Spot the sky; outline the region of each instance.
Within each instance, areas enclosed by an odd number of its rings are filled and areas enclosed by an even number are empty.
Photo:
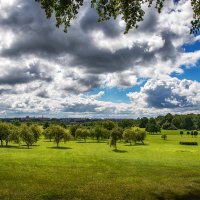
[[[98,17],[95,10],[91,8],[88,0],[80,10],[77,19],[73,21],[67,33],[63,33],[63,27],[55,28],[55,18],[47,19],[44,11],[35,0],[0,0],[0,117],[13,117],[34,116],[56,117],[122,118],[148,117],[167,114],[200,113],[200,35],[190,35],[191,21],[193,15],[189,0],[180,0],[177,4],[172,1],[166,1],[162,13],[158,14],[154,7],[150,8],[144,6],[145,12],[144,21],[139,24],[139,28],[130,30],[128,34],[124,34],[125,23],[119,18],[105,22],[97,22]]]

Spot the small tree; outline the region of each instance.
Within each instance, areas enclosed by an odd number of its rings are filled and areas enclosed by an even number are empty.
[[[103,127],[108,130],[112,130],[115,126],[115,123],[112,121],[110,120],[105,121],[103,123]]]
[[[43,134],[45,138],[45,139],[49,139],[50,143],[53,138],[53,134],[51,130],[53,130],[49,127],[45,129],[44,128]]]
[[[141,142],[143,143],[141,144],[144,144],[143,140],[144,141],[146,137],[146,131],[140,130],[141,129],[137,129],[135,130],[136,134],[136,141]]]
[[[198,131],[194,131],[194,136],[197,137],[198,133]]]
[[[190,134],[190,132],[188,130],[187,133],[188,137]]]
[[[123,133],[123,137],[125,141],[129,142],[130,144],[131,145],[133,141],[136,143],[136,135],[134,131],[135,130],[129,129],[125,129]]]
[[[34,124],[35,125],[31,125],[30,127],[34,135],[35,141],[36,142],[37,142],[41,134],[41,130],[40,127]]]
[[[116,150],[117,146],[115,145],[117,144],[117,140],[122,139],[123,131],[124,130],[118,127],[116,127],[111,131],[110,140],[110,146],[114,146]]]
[[[78,128],[76,131],[75,136],[76,134],[76,138],[79,138],[84,139],[85,143],[87,138],[89,135],[90,137],[90,133],[89,129],[85,128]]]
[[[162,139],[167,140],[167,134],[162,134],[161,137]]]
[[[3,141],[7,142],[6,143],[6,147],[8,145],[10,132],[10,128],[8,123],[0,122],[0,136],[1,146],[3,146]]]
[[[58,125],[53,125],[49,127],[51,131],[52,136],[53,135],[55,143],[56,141],[57,147],[58,149],[59,143],[62,141],[60,140],[64,140],[66,132],[64,128]]]
[[[28,149],[33,143],[34,145],[35,141],[34,135],[31,129],[31,128],[26,125],[22,125],[20,128],[20,137],[22,141],[26,143]]]
[[[182,136],[184,133],[185,132],[181,131],[180,132],[181,138]]]

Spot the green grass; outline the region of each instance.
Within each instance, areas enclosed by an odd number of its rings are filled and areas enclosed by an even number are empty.
[[[200,199],[200,146],[189,146],[179,145],[179,142],[183,140],[198,141],[200,145],[200,138],[189,138],[185,134],[182,138],[178,135],[168,135],[168,141],[162,140],[160,135],[148,135],[144,145],[131,146],[122,142],[118,144],[118,150],[115,151],[107,145],[106,141],[101,143],[96,143],[96,141],[90,140],[86,143],[79,141],[72,141],[65,144],[59,144],[63,148],[57,149],[51,147],[55,147],[55,143],[46,141],[41,139],[36,146],[30,147],[32,148],[27,150],[25,146],[5,148],[0,148],[0,200],[69,200],[80,200],[93,200],[100,199],[104,200],[111,199],[109,200],[122,199],[120,200],[134,199],[138,200],[143,199]]]

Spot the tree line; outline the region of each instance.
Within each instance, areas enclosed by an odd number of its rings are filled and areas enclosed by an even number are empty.
[[[146,136],[146,132],[139,129],[133,129],[131,125],[127,126],[123,128],[116,123],[110,120],[106,120],[100,124],[92,125],[81,124],[77,125],[72,125],[68,127],[63,127],[62,125],[50,124],[46,124],[42,127],[36,124],[26,123],[19,124],[13,123],[0,122],[0,136],[1,146],[8,146],[8,143],[11,142],[19,144],[24,143],[26,144],[27,148],[29,148],[38,141],[41,135],[50,141],[54,141],[58,149],[60,142],[66,142],[70,140],[84,140],[85,143],[88,138],[95,139],[98,143],[102,140],[107,140],[109,145],[117,149],[117,141],[121,140],[125,140],[125,142],[129,142],[130,144],[140,142],[144,145],[144,140]]]
[[[149,132],[160,132],[161,129],[168,130],[175,130],[179,129],[192,130],[200,130],[200,115],[198,114],[177,115],[173,115],[169,113],[164,116],[159,116],[155,118],[150,118],[144,117],[140,119],[137,119],[138,126],[141,128],[147,128],[145,129]]]

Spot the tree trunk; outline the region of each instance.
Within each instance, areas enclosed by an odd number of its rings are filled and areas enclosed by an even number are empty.
[[[3,146],[3,140],[1,140],[1,146]]]
[[[57,141],[57,149],[59,144]]]
[[[6,148],[8,145],[8,141],[6,141]]]

